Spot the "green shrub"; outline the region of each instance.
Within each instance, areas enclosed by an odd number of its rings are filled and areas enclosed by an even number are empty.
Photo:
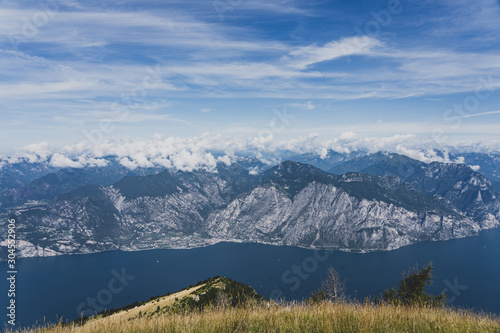
[[[386,290],[383,294],[383,298],[385,302],[396,305],[406,305],[429,306],[443,306],[447,298],[445,294],[435,295],[428,294],[425,290],[425,286],[431,286],[433,277],[432,273],[433,267],[431,263],[429,263],[419,268],[417,267],[410,268],[407,272],[403,273],[403,278],[399,283],[399,287]]]

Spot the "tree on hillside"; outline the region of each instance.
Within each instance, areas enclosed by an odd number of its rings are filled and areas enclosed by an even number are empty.
[[[310,298],[306,299],[307,303],[312,304],[319,303],[328,300],[334,302],[342,302],[346,300],[345,289],[346,291],[345,283],[345,279],[343,280],[341,279],[339,274],[330,266],[328,269],[326,279],[321,282],[321,287],[312,293]]]
[[[346,297],[345,293],[346,289],[345,284],[345,278],[343,281],[337,271],[333,267],[329,266],[327,274],[327,278],[322,282],[321,289],[324,293],[327,299],[334,302],[341,302],[345,301]]]
[[[443,306],[447,296],[443,293],[437,296],[426,293],[425,287],[432,285],[432,281],[433,277],[432,273],[433,267],[431,262],[419,268],[418,266],[410,267],[408,271],[403,273],[403,279],[399,281],[399,286],[397,289],[393,288],[386,290],[383,294],[383,300],[391,304],[404,305],[435,306]]]

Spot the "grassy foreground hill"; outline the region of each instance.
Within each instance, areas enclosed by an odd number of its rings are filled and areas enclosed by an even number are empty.
[[[270,303],[248,286],[223,277],[216,277],[199,283],[173,294],[155,297],[145,302],[102,313],[96,316],[66,324],[26,331],[31,332],[64,333],[69,332],[93,333],[110,332],[271,332],[408,332],[500,332],[500,319],[491,315],[473,313],[468,311],[443,308],[413,307],[366,303],[341,303],[321,302],[316,304],[296,303],[276,304]]]

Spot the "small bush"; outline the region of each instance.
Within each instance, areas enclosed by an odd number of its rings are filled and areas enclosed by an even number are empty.
[[[419,268],[417,267],[410,268],[407,272],[403,273],[403,279],[399,282],[399,286],[397,289],[393,288],[386,290],[383,294],[383,298],[385,302],[396,305],[434,306],[443,306],[446,300],[446,294],[432,295],[425,292],[425,287],[431,285],[433,277],[432,273],[433,267],[431,263],[429,263]]]
[[[319,289],[312,293],[310,298],[307,299],[307,304],[311,305],[323,302],[323,301],[327,300],[327,296],[325,292],[323,290]]]

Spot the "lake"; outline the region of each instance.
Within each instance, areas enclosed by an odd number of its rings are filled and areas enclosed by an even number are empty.
[[[402,274],[410,265],[423,264],[431,260],[435,267],[434,285],[428,290],[437,294],[445,290],[451,305],[478,309],[500,313],[500,229],[481,232],[479,236],[442,242],[423,242],[394,251],[363,254],[334,251],[316,251],[291,247],[280,247],[258,244],[223,243],[203,248],[184,250],[153,250],[134,252],[113,251],[96,254],[18,259],[17,292],[17,320],[20,325],[31,325],[45,321],[53,322],[62,317],[69,320],[75,319],[81,314],[88,314],[97,310],[122,306],[157,295],[173,292],[212,276],[222,275],[250,285],[266,298],[303,299],[320,286],[321,280],[325,278],[328,267],[333,266],[347,282],[347,294],[360,299],[370,295],[377,295],[388,288],[397,286]],[[7,280],[2,277],[0,305],[3,310],[7,308]],[[7,264],[1,261],[0,268],[4,277],[7,270]],[[1,322],[7,322],[5,313]]]

